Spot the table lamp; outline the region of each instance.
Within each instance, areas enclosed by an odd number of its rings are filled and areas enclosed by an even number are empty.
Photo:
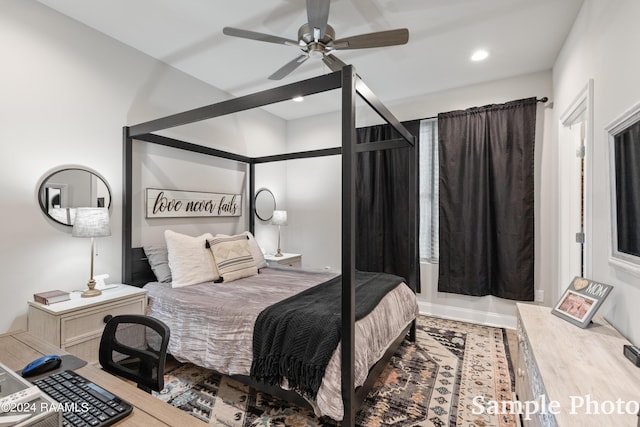
[[[280,244],[280,226],[287,226],[287,211],[283,210],[273,210],[272,224],[278,226],[278,245],[276,254],[274,256],[278,257],[282,257],[283,255],[281,251]]]
[[[93,277],[94,255],[94,237],[101,237],[110,236],[111,232],[109,218],[109,213],[107,208],[77,208],[72,231],[72,237],[86,237],[91,238],[91,249],[90,278],[88,284],[88,289],[82,293],[82,297],[92,297],[101,295],[101,291],[95,288],[96,283]]]

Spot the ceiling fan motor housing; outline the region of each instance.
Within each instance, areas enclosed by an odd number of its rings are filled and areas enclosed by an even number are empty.
[[[314,28],[311,28],[309,24],[305,23],[299,28],[298,33],[298,39],[308,44],[316,42],[314,35]],[[331,26],[327,24],[324,35],[316,41],[325,45],[327,45],[333,41],[335,37],[335,31]]]

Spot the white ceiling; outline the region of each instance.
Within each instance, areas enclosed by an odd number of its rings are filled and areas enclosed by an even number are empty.
[[[346,63],[353,64],[359,74],[384,103],[448,89],[544,70],[551,68],[578,12],[583,0],[331,0],[329,20],[339,38],[371,32],[408,27],[410,35],[407,45],[369,49],[337,51],[333,53]],[[290,75],[277,82],[266,78],[300,53],[295,47],[224,36],[221,28],[228,26],[266,33],[297,40],[297,29],[307,21],[304,0],[38,0],[44,4],[122,42],[235,96],[239,96],[330,72],[319,59],[309,59]],[[292,107],[270,106],[268,110],[288,120],[337,109],[339,103],[318,98]],[[490,51],[490,57],[482,62],[470,62],[471,53],[480,47]]]

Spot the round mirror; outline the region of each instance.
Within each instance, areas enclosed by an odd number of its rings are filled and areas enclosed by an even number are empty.
[[[72,226],[75,218],[75,208],[82,207],[103,207],[110,208],[111,202],[111,192],[105,180],[96,173],[85,169],[71,167],[56,170],[45,178],[40,185],[38,195],[40,207],[49,218],[63,225]]]
[[[255,197],[255,213],[258,218],[263,221],[268,221],[272,218],[276,205],[274,196],[271,191],[265,188],[261,188],[263,189],[258,190]]]

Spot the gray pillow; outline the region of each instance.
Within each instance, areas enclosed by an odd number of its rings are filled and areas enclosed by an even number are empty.
[[[159,282],[166,283],[171,283],[172,281],[171,271],[168,262],[168,251],[166,246],[144,246],[143,248],[151,268]]]

